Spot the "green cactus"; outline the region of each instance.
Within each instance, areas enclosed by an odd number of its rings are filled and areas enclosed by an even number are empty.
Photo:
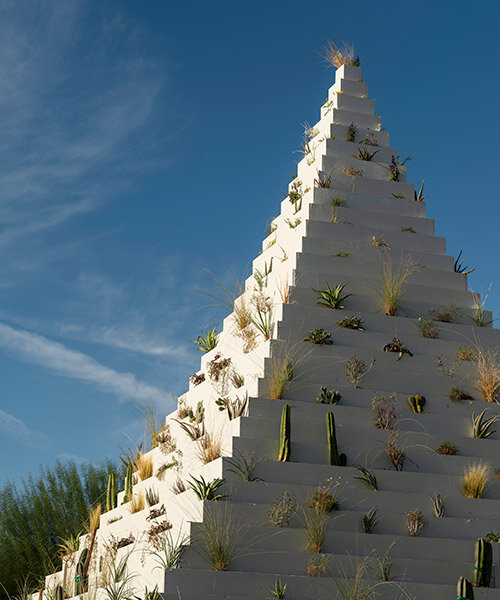
[[[340,454],[339,456],[336,438],[335,423],[334,416],[332,412],[328,412],[326,416],[327,435],[328,445],[329,464],[336,466],[346,466],[347,459],[345,454]]]
[[[489,587],[492,573],[492,548],[491,543],[481,538],[476,540],[475,551],[474,580],[474,585],[478,587]]]
[[[88,554],[88,550],[86,547],[81,553],[78,562],[76,566],[75,577],[75,588],[74,595],[80,595],[86,592],[86,588],[85,565],[87,560]]]
[[[117,507],[117,496],[116,477],[114,472],[110,472],[108,479],[108,482],[106,496],[106,510],[109,511]]]
[[[133,484],[132,480],[133,474],[133,466],[131,462],[127,462],[127,468],[125,482],[125,487],[124,491],[125,491],[122,504],[129,502],[132,497],[133,491],[132,492]]]
[[[424,407],[426,402],[426,398],[419,394],[409,396],[408,401],[410,407],[414,413],[424,413]]]
[[[64,600],[64,593],[63,589],[61,585],[59,585],[55,588],[54,599],[55,600]]]
[[[205,410],[203,406],[203,402],[199,401],[196,408],[194,412],[190,408],[188,414],[190,422],[196,425],[199,425],[203,420],[204,416],[204,412]]]
[[[288,461],[290,459],[291,449],[291,442],[290,438],[291,434],[290,415],[290,407],[287,403],[283,407],[281,420],[280,431],[280,443],[278,460],[284,462]]]
[[[329,390],[325,387],[322,387],[320,393],[316,399],[317,403],[334,405],[338,403],[342,397],[340,393],[336,390]]]
[[[457,600],[474,600],[474,594],[472,585],[465,577],[460,577],[458,581],[457,588]]]

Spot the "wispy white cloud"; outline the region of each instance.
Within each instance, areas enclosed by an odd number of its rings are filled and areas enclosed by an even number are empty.
[[[104,392],[112,394],[120,400],[144,401],[159,404],[167,398],[167,394],[161,390],[147,383],[138,380],[133,374],[125,372],[118,372],[103,365],[87,355],[69,348],[57,342],[32,332],[16,329],[4,324],[0,324],[0,347],[25,362],[42,366],[51,370],[59,375],[86,382],[95,386]]]
[[[4,433],[21,441],[25,445],[33,447],[37,447],[45,440],[45,436],[39,432],[29,429],[23,421],[0,409],[0,428]]]

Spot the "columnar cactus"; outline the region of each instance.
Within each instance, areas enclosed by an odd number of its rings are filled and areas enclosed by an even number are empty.
[[[472,585],[465,577],[460,577],[458,581],[457,588],[457,600],[474,600],[474,594]]]
[[[64,593],[63,589],[61,585],[58,585],[55,590],[54,599],[55,600],[64,600]]]
[[[106,510],[109,511],[117,507],[117,494],[116,477],[114,472],[110,472],[108,479],[107,491],[106,496]]]
[[[480,538],[476,540],[475,551],[474,580],[474,585],[478,587],[489,587],[492,573],[492,548],[491,543]]]
[[[74,595],[79,595],[83,594],[86,590],[85,564],[86,564],[88,556],[88,550],[89,549],[85,548],[80,555],[78,562],[76,566],[75,575],[75,586]]]
[[[339,456],[336,438],[335,423],[334,416],[332,412],[328,412],[326,416],[327,435],[328,445],[329,464],[336,466],[346,466],[346,454],[340,454]]]
[[[283,407],[280,429],[280,443],[278,460],[284,462],[290,460],[291,448],[291,442],[290,438],[291,434],[290,415],[290,407],[287,403]]]
[[[424,407],[426,402],[426,398],[419,394],[409,396],[408,401],[410,407],[414,413],[424,413]]]
[[[133,466],[131,462],[127,463],[127,468],[125,482],[125,492],[123,500],[123,504],[130,501],[133,492],[132,490],[133,484],[132,480],[133,476]]]

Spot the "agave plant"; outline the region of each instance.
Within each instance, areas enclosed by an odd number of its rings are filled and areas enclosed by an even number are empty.
[[[212,328],[208,328],[198,336],[196,340],[189,340],[196,345],[199,351],[206,353],[216,347],[217,341],[217,336],[216,327]]]
[[[360,160],[368,161],[372,161],[373,157],[379,152],[382,151],[379,149],[373,152],[370,152],[366,147],[362,146],[363,147],[358,147],[358,151],[357,155],[354,155],[354,158],[356,158]]]
[[[323,290],[312,288],[312,290],[319,294],[317,301],[318,305],[333,309],[341,309],[345,308],[343,304],[345,300],[354,294],[347,294],[342,297],[342,293],[347,284],[347,283],[337,285],[332,287],[326,282],[325,282],[327,290]]]
[[[226,497],[226,495],[216,494],[217,490],[225,483],[225,479],[217,478],[209,482],[206,482],[202,475],[199,480],[191,475],[191,481],[187,482],[196,495],[201,500],[218,500]]]
[[[421,202],[427,198],[427,196],[425,195],[423,195],[423,191],[425,182],[425,178],[422,182],[418,195],[415,189],[414,194],[414,198],[416,202]]]
[[[321,328],[317,328],[309,332],[304,340],[304,341],[320,345],[332,345],[333,341],[330,339],[331,335],[326,330]]]

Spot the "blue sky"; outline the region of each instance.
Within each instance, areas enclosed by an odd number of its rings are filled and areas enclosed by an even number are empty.
[[[141,402],[152,403],[161,415],[173,409],[171,397],[184,391],[188,377],[199,365],[199,355],[189,342],[205,326],[223,316],[203,307],[204,299],[192,290],[209,286],[205,268],[224,276],[224,263],[242,274],[258,252],[267,221],[277,214],[282,192],[293,172],[304,121],[313,125],[334,76],[317,55],[324,42],[338,34],[356,46],[375,106],[401,155],[413,154],[408,178],[417,184],[425,177],[429,217],[436,219],[436,234],[447,237],[449,255],[463,248],[467,264],[478,267],[469,279],[475,291],[492,287],[487,306],[500,316],[498,241],[499,56],[497,3],[434,2],[404,3],[359,1],[352,6],[323,2],[192,2],[185,4],[154,0],[142,2],[30,0],[6,0],[0,3],[0,270],[0,457],[0,479],[20,477],[55,459],[98,460],[141,440]]]

